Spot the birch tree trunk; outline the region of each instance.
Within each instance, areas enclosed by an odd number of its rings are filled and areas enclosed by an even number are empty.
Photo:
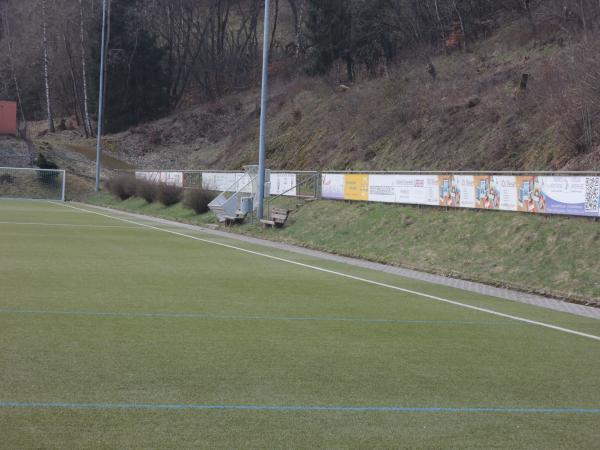
[[[447,35],[446,33],[444,24],[442,20],[439,8],[438,1],[439,0],[434,0],[434,5],[437,19],[441,33],[444,42],[448,41],[447,40]]]
[[[83,99],[84,109],[84,129],[87,136],[94,136],[89,113],[89,104],[87,82],[87,77],[86,56],[84,34],[84,19],[83,0],[79,0],[80,18],[80,47],[82,70]]]
[[[273,21],[273,26],[270,41],[270,47],[269,45],[270,54],[272,54],[275,43],[275,38],[278,24],[279,12],[279,0],[275,0],[275,9]]]
[[[74,107],[74,113],[76,118],[77,126],[81,125],[80,116],[83,120],[81,121],[84,122],[84,130],[85,128],[85,119],[83,115],[78,84],[75,72],[71,47],[69,39],[66,32],[63,32],[63,38],[65,46],[65,51],[68,58],[71,82],[72,88]],[[87,129],[86,132],[86,137],[88,137]],[[65,28],[66,31],[66,25]]]
[[[462,40],[461,42],[463,51],[464,50],[466,50],[467,44],[467,39],[466,32],[462,15],[457,5],[456,0],[452,0],[453,6],[458,16],[462,34]]]
[[[305,2],[307,0],[288,0],[292,11],[294,24],[295,43],[294,41],[295,49],[295,57],[298,61],[304,50],[303,22],[304,18]]]
[[[48,128],[49,132],[55,132],[54,122],[53,117],[51,103],[50,89],[49,76],[49,65],[48,50],[47,31],[46,8],[46,0],[42,0],[42,17],[43,39],[43,56],[44,74],[45,90],[47,109]]]

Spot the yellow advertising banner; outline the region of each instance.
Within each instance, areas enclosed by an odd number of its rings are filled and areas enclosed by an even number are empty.
[[[369,174],[346,174],[344,182],[344,200],[369,201]]]

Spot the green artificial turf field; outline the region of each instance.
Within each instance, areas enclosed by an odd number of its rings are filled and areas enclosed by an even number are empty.
[[[600,321],[402,278],[378,272],[139,219],[124,219],[124,214],[101,212],[87,205],[0,200],[0,448],[317,448],[593,448],[600,440]]]

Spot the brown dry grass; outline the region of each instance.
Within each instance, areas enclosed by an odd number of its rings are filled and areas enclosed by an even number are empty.
[[[432,57],[438,76],[435,82],[426,71],[429,56],[418,56],[388,70],[386,77],[364,80],[342,90],[328,78],[315,79],[300,77],[273,83],[269,108],[268,163],[273,169],[486,170],[600,169],[599,105],[589,101],[594,90],[584,85],[586,77],[598,77],[600,56],[592,34],[585,40],[548,14],[538,25],[538,33],[534,35],[526,21],[512,22],[486,40],[471,46],[468,51]],[[170,168],[237,168],[256,161],[258,142],[258,89],[227,97],[220,101],[190,109],[115,137],[123,155],[147,166]],[[581,105],[587,102],[593,127],[591,143],[581,144]],[[518,90],[522,73],[530,74],[529,88],[525,92]]]

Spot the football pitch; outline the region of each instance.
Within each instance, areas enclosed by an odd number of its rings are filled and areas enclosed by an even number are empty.
[[[600,321],[436,285],[286,251],[79,204],[0,200],[0,448],[594,448],[600,441]]]

